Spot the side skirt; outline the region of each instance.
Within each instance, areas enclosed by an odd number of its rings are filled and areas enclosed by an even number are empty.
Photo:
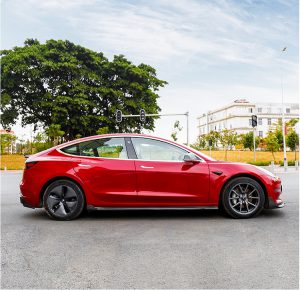
[[[87,208],[88,211],[99,210],[203,210],[218,209],[218,207],[216,206],[195,206],[175,207],[95,207],[91,205],[88,205]]]

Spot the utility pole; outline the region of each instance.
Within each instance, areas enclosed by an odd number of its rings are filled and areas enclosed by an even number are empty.
[[[255,129],[257,125],[257,115],[252,115],[251,120],[252,125],[253,129],[253,141],[254,157],[254,162],[256,162],[256,133],[255,135],[256,131]]]
[[[283,81],[283,73],[282,64],[281,66],[281,89],[282,107],[282,129],[283,141],[284,159],[284,170],[287,171],[288,162],[287,161],[286,146],[285,129],[285,117],[284,108],[284,104]],[[285,51],[286,51],[287,47],[284,47],[282,50],[282,56]]]
[[[254,150],[254,162],[256,162],[256,129],[257,128],[253,127],[253,144],[254,148],[253,146]]]

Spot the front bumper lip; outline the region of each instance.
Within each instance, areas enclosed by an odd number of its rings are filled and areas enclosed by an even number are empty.
[[[282,208],[286,205],[285,204],[281,199],[277,199],[275,203],[276,203],[275,209],[276,208]]]
[[[273,200],[273,199],[269,197],[268,200],[268,205],[265,207],[269,209],[282,208],[285,206],[285,203],[280,199]]]

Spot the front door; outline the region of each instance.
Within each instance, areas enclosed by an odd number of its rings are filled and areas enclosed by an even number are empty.
[[[135,162],[137,181],[138,203],[142,206],[193,206],[206,205],[208,201],[209,187],[209,173],[208,166],[204,161],[196,164],[188,164],[183,162],[183,158],[187,151],[170,143],[149,138],[135,137],[131,139],[137,157]]]

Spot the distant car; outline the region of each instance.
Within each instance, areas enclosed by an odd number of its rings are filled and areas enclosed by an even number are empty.
[[[24,206],[34,208],[44,207],[49,216],[58,220],[71,220],[77,218],[85,209],[102,208],[220,208],[234,218],[249,218],[255,216],[264,208],[284,207],[284,203],[279,197],[282,191],[281,180],[267,170],[248,164],[217,161],[195,150],[164,139],[151,136],[135,134],[109,134],[84,138],[65,143],[29,157],[26,162],[22,181],[20,185],[21,192],[20,201]]]

